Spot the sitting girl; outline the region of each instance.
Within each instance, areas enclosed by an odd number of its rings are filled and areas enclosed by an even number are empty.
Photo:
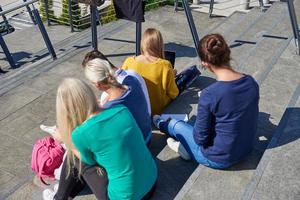
[[[212,168],[224,169],[244,159],[253,150],[253,141],[256,133],[258,114],[259,90],[258,84],[251,76],[240,73],[233,70],[230,65],[230,50],[223,37],[218,34],[212,34],[204,37],[199,43],[198,50],[201,60],[202,66],[216,75],[217,81],[206,88],[202,91],[198,105],[198,111],[194,127],[193,127],[182,121],[172,119],[165,121],[158,116],[154,116],[154,123],[164,132],[175,138],[178,142],[171,138],[167,140],[169,147],[180,154],[185,159],[191,158],[199,163]]]
[[[143,77],[146,83],[148,89],[152,112],[153,115],[162,113],[163,109],[171,102],[171,100],[175,99],[179,93],[174,77],[175,76],[170,62],[164,59],[164,45],[162,36],[160,32],[156,29],[150,28],[145,31],[142,37],[141,44],[141,55],[134,57],[130,57],[126,59],[122,67],[124,70],[130,69],[135,71]]]
[[[90,87],[82,81],[68,78],[64,80],[60,85],[58,89],[56,106],[57,118],[57,123],[62,140],[66,145],[68,150],[67,163],[65,162],[61,176],[59,187],[54,199],[66,199],[70,196],[74,197],[80,188],[80,174],[90,187],[98,199],[107,199],[114,200],[128,199],[137,200],[144,199],[152,193],[157,177],[157,171],[155,163],[144,141],[140,130],[130,112],[125,106],[121,105],[112,106],[104,110],[99,108],[95,95]],[[100,174],[97,173],[98,166],[103,166],[106,172]],[[107,186],[106,173],[109,183]],[[106,185],[107,187],[107,197],[106,194]]]

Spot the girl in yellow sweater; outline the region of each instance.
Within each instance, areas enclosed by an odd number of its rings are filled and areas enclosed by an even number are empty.
[[[151,107],[152,115],[161,114],[164,108],[174,99],[179,95],[179,91],[175,82],[175,77],[174,71],[170,62],[164,59],[164,44],[163,39],[161,33],[157,30],[152,28],[148,28],[144,33],[142,37],[141,44],[141,55],[127,58],[123,64],[122,68],[126,70],[130,69],[135,71],[143,77],[146,83],[149,94],[150,101]]]

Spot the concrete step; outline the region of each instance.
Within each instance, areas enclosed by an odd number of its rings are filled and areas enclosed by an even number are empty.
[[[290,102],[270,143],[253,176],[248,188],[247,189],[244,194],[242,200],[257,200],[280,199],[299,199],[300,193],[300,183],[299,178],[300,174],[300,160],[298,154],[300,150],[300,123],[299,125],[300,117],[300,85],[299,83]]]
[[[268,75],[264,82],[260,84],[260,110],[257,135],[256,136],[255,149],[250,157],[244,162],[228,170],[224,171],[214,170],[201,166],[196,169],[190,177],[175,199],[240,199],[245,196],[244,191],[252,185],[253,179],[258,180],[260,178],[252,178],[253,173],[255,177],[257,162],[262,162],[260,159],[272,138],[278,124],[286,108],[292,105],[290,102],[294,102],[293,105],[295,104],[297,95],[299,95],[299,86],[300,82],[298,77],[300,76],[300,58],[293,53],[294,45],[292,41],[289,46]],[[263,194],[269,194],[265,190]],[[275,199],[273,198],[264,198],[267,199]]]
[[[235,37],[231,37],[232,56],[234,59],[234,64],[238,67],[243,63],[247,63],[246,59],[251,52],[255,52],[260,43],[264,39],[264,35],[271,35],[273,31],[279,27],[282,20],[286,18],[287,9],[286,4],[280,3],[274,3],[270,9],[265,13],[258,18],[254,22],[245,32]],[[242,22],[245,23],[248,19],[246,17],[246,21]],[[289,30],[291,29],[286,29]]]
[[[182,177],[186,182],[178,194],[175,199],[238,199],[242,197],[244,190],[249,182],[256,167],[260,159],[274,132],[276,125],[280,119],[290,97],[296,86],[295,84],[291,84],[287,79],[300,75],[293,75],[295,68],[282,69],[278,66],[271,71],[265,83],[261,87],[262,92],[261,105],[261,111],[259,117],[259,128],[255,145],[255,149],[246,161],[225,171],[215,170],[207,168],[203,166],[198,166],[188,179]],[[287,24],[286,18],[279,20],[272,19],[279,14],[282,18],[287,16],[282,15],[285,5],[281,4],[275,5],[263,15],[258,17],[254,14],[252,19],[252,23],[248,24],[241,33],[243,33],[244,38],[252,38],[258,41],[258,47],[264,44],[259,41],[261,36],[255,34],[251,36],[251,34],[261,30],[265,33],[280,34],[284,28],[288,33],[289,31]],[[181,96],[173,102],[176,106],[171,105],[170,113],[190,113],[194,119],[198,99],[196,95],[197,91],[196,86],[194,93],[187,94],[196,98],[193,102],[189,101],[189,105],[186,105],[187,101]],[[282,92],[277,90],[273,90],[276,84],[274,81],[282,78],[281,73],[285,73],[285,80],[282,80],[282,88],[286,94],[280,98],[270,100],[273,96],[277,96]],[[167,155],[171,159],[178,154],[171,153],[169,148],[165,147],[162,152],[158,155],[158,159],[163,158]],[[170,180],[162,178],[161,180],[164,190]],[[240,53],[239,56],[243,56],[247,55],[247,51],[232,50]],[[264,25],[268,24],[266,20],[272,21],[273,25],[267,29]],[[179,174],[184,172],[181,168],[173,169]],[[217,28],[223,31],[227,28],[225,24]],[[285,49],[290,40],[286,40],[281,51]],[[265,109],[264,105],[269,105],[274,110]],[[175,172],[165,170],[172,177]],[[192,172],[192,163],[186,171]],[[280,54],[275,54],[274,58],[278,59]],[[169,197],[164,199],[174,199],[168,193]],[[275,46],[276,41],[269,41]],[[236,36],[232,36],[229,40],[233,40]],[[163,188],[162,191],[158,191],[159,194],[163,193]],[[247,74],[255,75],[252,72]],[[284,26],[281,30],[279,26]],[[247,20],[247,14],[244,19]],[[273,17],[268,17],[269,14]],[[240,24],[243,24],[242,19]],[[204,74],[207,75],[206,71]]]
[[[242,56],[242,57],[237,56],[239,63],[242,63],[236,68],[245,73],[251,74],[255,77],[258,82],[263,82],[266,77],[272,68],[272,67],[277,61],[280,56],[287,47],[292,37],[292,32],[287,9],[286,5],[282,3],[282,8],[284,8],[282,11],[282,16],[278,19],[278,23],[273,26],[272,30],[267,31],[261,33],[261,39],[257,40],[258,44],[253,48],[249,50],[249,54],[246,58]],[[239,53],[247,50],[246,46],[244,47],[238,48],[233,52]]]

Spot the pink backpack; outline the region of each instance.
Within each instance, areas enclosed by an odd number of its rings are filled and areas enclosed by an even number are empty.
[[[48,177],[53,180],[55,179],[54,176],[54,170],[58,168],[62,164],[64,152],[65,151],[63,147],[62,147],[60,143],[51,137],[44,137],[46,138],[39,139],[35,144],[33,148],[32,155],[31,166],[33,171],[38,174],[37,175],[44,184],[48,184],[43,180],[44,177]]]

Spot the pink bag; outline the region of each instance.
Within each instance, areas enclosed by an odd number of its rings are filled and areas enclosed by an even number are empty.
[[[47,185],[43,179],[44,177],[48,177],[53,180],[55,179],[54,176],[54,170],[58,168],[62,164],[64,152],[65,151],[63,147],[62,147],[60,143],[51,137],[46,137],[38,140],[33,147],[31,165],[32,169],[38,176],[43,183]]]

